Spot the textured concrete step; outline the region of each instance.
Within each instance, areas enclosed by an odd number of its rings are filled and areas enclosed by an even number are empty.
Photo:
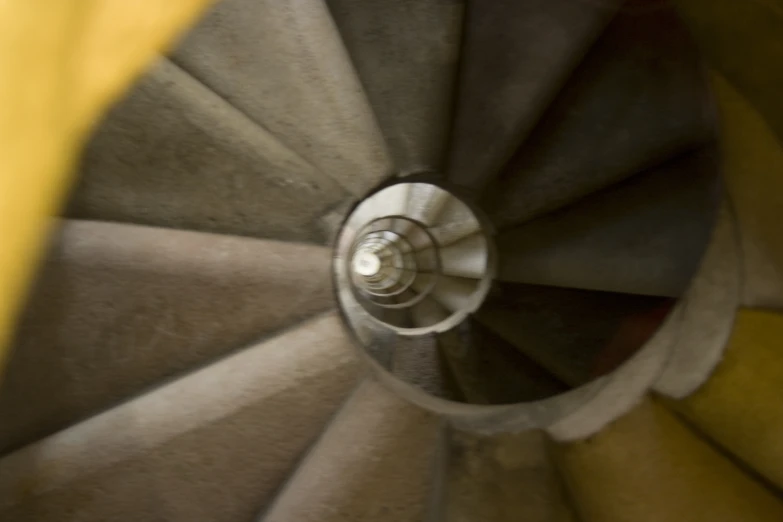
[[[525,356],[509,342],[490,331],[478,322],[471,320],[458,328],[438,335],[438,343],[448,368],[467,402],[479,404],[511,404],[542,399],[566,391],[568,387],[540,366]]]
[[[490,207],[494,221],[502,226],[521,222],[563,206],[710,140],[714,134],[709,97],[695,50],[686,31],[679,26],[676,16],[665,9],[657,9],[643,14],[623,13],[612,23],[552,105],[530,137],[517,152],[499,180]]]
[[[392,171],[386,147],[365,94],[325,2],[289,0],[227,0],[218,3],[190,33],[172,56],[175,61],[247,115],[356,196],[361,196]]]
[[[61,520],[76,522],[128,521],[209,522],[250,520],[271,498],[307,447],[312,443],[356,381],[358,360],[337,316],[332,314],[302,323],[289,332],[249,348],[0,459],[0,519],[29,522]]]
[[[783,449],[780,443],[783,438],[783,410],[780,399],[780,389],[783,382],[783,362],[780,349],[783,336],[783,311],[746,310],[739,310],[732,334],[722,358],[714,372],[696,392],[672,404],[680,412],[697,428],[777,486],[783,491]]]
[[[463,0],[399,0],[392,2],[384,0],[326,0],[352,59],[385,136],[397,170],[404,173],[426,171],[441,171],[446,143],[451,125],[452,93],[460,47],[463,7]]]
[[[244,235],[296,240],[319,240],[322,235],[315,220],[348,195],[339,185],[180,68],[164,59],[152,68],[109,114],[92,139],[83,158],[79,181],[67,211],[73,217],[116,221]]]
[[[618,0],[596,2],[563,0],[511,0],[491,1],[469,0],[467,7],[460,66],[456,116],[449,156],[447,173],[452,182],[478,189],[498,174],[536,123],[614,12]]]
[[[708,153],[689,155],[576,203],[571,206],[501,233],[497,239],[500,264],[498,280],[613,292],[678,297],[683,293],[696,270],[708,240],[719,200],[718,188],[717,159]]]
[[[18,330],[15,348],[0,387],[0,449],[4,452],[59,430],[179,373],[204,364],[332,305],[329,249],[317,246],[101,222],[67,221],[56,238]]]
[[[565,442],[555,448],[556,461],[564,477],[580,518],[585,522],[659,522],[665,520],[707,520],[721,522],[771,522],[783,519],[783,502],[758,482],[744,473],[729,460],[688,429],[661,405],[646,399],[632,411],[588,439]]]
[[[415,386],[431,395],[450,400],[457,400],[462,395],[451,378],[451,374],[434,336],[402,337],[395,340],[390,371],[398,378]]]
[[[358,388],[336,416],[327,430],[302,463],[295,474],[262,520],[268,522],[417,522],[425,519],[432,491],[440,431],[438,419],[431,414],[399,399],[376,382],[367,380]]]
[[[449,438],[449,450],[444,473],[444,483],[437,522],[572,522],[576,520],[564,494],[563,486],[548,453],[545,434],[533,431],[518,434],[507,434],[488,436],[453,430]]]
[[[477,321],[510,343],[526,356],[563,382],[573,387],[583,384],[615,368],[643,345],[649,335],[653,333],[668,309],[669,300],[654,297],[507,283],[498,286],[499,292],[491,295],[476,315]]]

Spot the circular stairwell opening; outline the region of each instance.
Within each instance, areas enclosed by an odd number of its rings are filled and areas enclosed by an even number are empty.
[[[645,348],[661,351],[650,342],[667,322],[677,324],[676,313],[709,244],[720,201],[719,183],[712,154],[703,152],[677,159],[636,179],[594,194],[587,201],[497,233],[486,214],[474,202],[436,176],[401,178],[376,190],[354,207],[344,222],[335,247],[334,276],[343,317],[370,362],[386,382],[411,399],[431,409],[458,416],[491,413],[493,407],[532,408],[548,419],[576,407],[596,393],[602,380],[619,371]],[[588,266],[583,274],[584,250],[591,256],[607,256],[608,267]],[[552,281],[536,284],[526,278],[548,276],[572,283],[560,287]],[[602,209],[626,218],[618,224],[608,220]],[[527,256],[545,256],[533,264]],[[672,341],[670,332],[658,345]],[[661,237],[660,230],[678,233]],[[610,240],[621,242],[620,252]],[[646,291],[658,284],[659,292]],[[608,257],[624,253],[620,260]],[[531,269],[520,273],[520,265]],[[479,201],[485,204],[493,195]]]
[[[485,220],[479,213],[450,191],[433,183],[404,181],[385,186],[359,203],[345,222],[338,245],[339,279],[347,281],[352,295],[370,320],[402,337],[418,337],[446,332],[458,326],[481,306],[487,295],[496,271],[495,248]]]
[[[655,9],[620,9],[578,65],[574,66],[532,125],[513,136],[497,125],[496,143],[468,127],[492,128],[481,119],[496,117],[469,100],[470,89],[457,93],[449,152],[442,173],[399,177],[373,191],[350,211],[338,236],[334,261],[336,291],[345,322],[381,379],[417,404],[454,416],[527,419],[542,426],[583,404],[613,383],[620,394],[637,395],[651,386],[679,338],[685,308],[710,306],[695,288],[697,274],[705,271],[705,253],[714,241],[723,199],[716,142],[717,126],[713,103],[695,46],[671,9],[655,1]],[[461,82],[476,78],[483,62],[463,56],[458,75]],[[485,148],[465,157],[469,137]]]

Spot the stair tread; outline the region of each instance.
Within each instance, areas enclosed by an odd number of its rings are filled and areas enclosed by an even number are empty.
[[[626,13],[617,17],[591,51],[528,139],[518,150],[499,180],[491,204],[491,217],[500,228],[525,221],[556,209],[709,141],[714,134],[708,92],[693,44],[673,13],[666,9],[657,9],[642,16]]]
[[[162,380],[206,363],[299,320],[333,306],[329,273],[331,253],[326,247],[103,222],[65,221],[57,236],[22,319],[11,359],[0,388],[0,443],[1,453],[46,435],[121,401]]]
[[[355,196],[360,196],[390,173],[391,166],[384,142],[365,94],[325,3],[288,0],[228,0],[218,3],[182,41],[172,59],[341,185]]]
[[[395,342],[391,368],[391,372],[398,378],[417,387],[430,395],[453,401],[460,395],[449,378],[450,374],[438,349],[438,345],[434,336],[404,337],[398,338]]]
[[[445,145],[451,121],[452,93],[460,47],[463,5],[461,0],[399,0],[392,2],[384,0],[326,0],[382,129],[398,172],[441,171]]]
[[[439,421],[434,415],[403,401],[374,381],[366,380],[360,385],[333,420],[264,517],[264,522],[292,521],[346,522],[424,520],[432,492],[437,450],[441,432]]]
[[[161,59],[136,85],[125,99],[112,109],[90,142],[81,163],[80,177],[66,213],[76,218],[109,220],[223,233],[297,240],[311,240],[321,238],[315,222],[329,207],[349,196],[340,186],[190,75],[166,59]]]
[[[525,355],[563,382],[573,387],[584,384],[614,369],[644,344],[645,340],[656,330],[660,320],[668,312],[671,301],[662,298],[509,283],[503,283],[498,287],[500,291],[490,296],[476,315],[477,321],[513,345]]]
[[[0,513],[8,520],[42,521],[59,520],[66,512],[72,521],[118,520],[219,521],[251,520],[279,488],[292,467],[317,436],[337,406],[355,385],[359,364],[338,317],[330,314],[302,323],[291,330],[174,381],[3,458],[0,462]]]
[[[497,239],[500,263],[498,280],[614,292],[677,297],[684,292],[698,266],[716,216],[719,198],[718,192],[717,159],[711,154],[703,152],[680,158],[561,210],[502,232]]]
[[[483,1],[471,0],[467,2],[454,126],[448,162],[448,175],[451,181],[461,185],[478,188],[498,174],[521,142],[534,126],[554,96],[562,86],[613,13],[619,1],[585,2],[566,0],[519,0]]]
[[[447,365],[457,384],[468,402],[478,404],[511,404],[539,400],[567,391],[568,387],[544,369],[524,355],[506,340],[490,331],[474,319],[470,322],[450,331],[438,335],[438,343]]]
[[[522,519],[526,522],[572,522],[576,520],[567,502],[559,476],[549,457],[545,435],[537,430],[518,434],[481,435],[451,429],[448,455],[444,474],[445,482],[439,520],[447,521],[458,520],[497,522],[517,522]]]

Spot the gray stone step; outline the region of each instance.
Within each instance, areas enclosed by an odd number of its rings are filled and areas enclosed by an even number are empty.
[[[353,394],[336,416],[327,430],[310,452],[262,520],[268,522],[415,522],[424,520],[429,511],[441,431],[438,419],[431,414],[403,401],[374,381],[366,380]]]
[[[339,34],[325,3],[321,1],[275,0],[227,0],[218,3],[187,36],[173,55],[173,60],[231,103],[353,194],[359,197],[391,172],[392,166],[374,115]]]
[[[385,0],[326,0],[360,77],[387,141],[397,172],[442,171],[446,142],[451,124],[452,93],[460,47],[463,7],[463,0],[397,0],[392,2]]]
[[[511,283],[502,283],[477,313],[476,320],[507,341],[526,356],[563,382],[573,387],[584,384],[614,368],[643,345],[648,326],[667,311],[671,300],[658,297],[559,288]]]
[[[565,0],[468,0],[460,66],[456,112],[447,172],[451,181],[478,190],[500,172],[522,141],[529,133],[614,12],[617,0],[596,2]]]
[[[445,360],[446,365],[467,402],[478,404],[511,404],[538,400],[553,396],[568,390],[567,386],[523,354],[506,340],[495,334],[474,319],[457,328],[438,335],[438,344]]]
[[[0,459],[0,519],[29,522],[67,520],[74,522],[131,521],[210,522],[250,520],[267,504],[306,450],[328,422],[334,410],[356,384],[358,361],[337,315],[331,314],[302,323],[288,332],[244,350]]]
[[[413,385],[431,395],[449,400],[456,400],[462,396],[451,378],[451,374],[441,353],[434,335],[427,336],[409,337],[401,336],[395,340],[394,349],[390,371],[398,378]]]
[[[698,267],[702,255],[707,244],[719,201],[717,157],[706,152],[688,155],[568,207],[503,232],[497,237],[500,265],[497,279],[524,283],[616,292],[676,297],[682,295]]]
[[[685,30],[681,28],[674,14],[662,8],[640,15],[625,12],[616,18],[543,117],[540,124],[517,152],[499,180],[488,205],[495,223],[502,227],[517,224],[571,203],[605,187],[699,146],[712,139],[714,132],[710,99],[697,54]]]
[[[0,448],[3,453],[61,429],[178,374],[204,364],[311,315],[333,307],[329,249],[317,246],[102,222],[67,221],[57,235],[20,324],[14,349],[0,388]]]
[[[444,472],[444,483],[439,515],[434,521],[441,522],[479,521],[484,522],[576,522],[575,518],[564,492],[564,488],[548,453],[545,435],[540,432],[532,431],[516,434],[480,435],[451,429],[449,440],[449,450]]]
[[[82,161],[79,181],[67,212],[72,217],[107,220],[243,235],[296,240],[320,240],[322,235],[315,220],[331,206],[347,197],[347,193],[334,181],[194,78],[169,61],[162,58],[133,88],[129,95],[111,111],[90,142]]]

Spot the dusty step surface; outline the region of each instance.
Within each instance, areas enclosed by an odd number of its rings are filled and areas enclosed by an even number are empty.
[[[306,317],[333,306],[329,273],[330,250],[316,246],[101,222],[65,221],[55,240],[21,322],[13,353],[0,387],[0,448],[3,452],[49,434],[177,374],[203,364]]]
[[[561,381],[573,387],[583,384],[615,368],[644,344],[645,338],[654,332],[658,322],[668,310],[670,300],[655,297],[508,283],[503,283],[495,295],[491,296],[476,315],[477,321],[507,341],[526,356]]]
[[[445,479],[437,521],[444,522],[483,521],[489,522],[576,522],[575,518],[566,498],[561,480],[549,456],[546,444],[546,437],[542,432],[532,431],[519,434],[480,435],[452,429],[449,433],[449,450],[443,475]]]
[[[250,520],[269,501],[303,453],[315,439],[345,396],[355,387],[359,363],[336,314],[329,314],[302,323],[277,337],[251,347],[0,459],[0,515],[4,520],[97,522],[107,520],[126,521],[225,521]]]
[[[468,187],[479,188],[499,173],[519,145],[533,127],[611,17],[619,1],[610,0],[598,3],[563,0],[506,0],[489,2],[477,0],[466,1],[466,9],[454,127],[448,161],[448,175],[451,181]]]
[[[416,522],[425,519],[429,511],[441,428],[438,419],[431,414],[401,400],[373,380],[366,380],[355,391],[314,446],[267,513],[260,519],[266,522],[360,522]]]
[[[186,37],[173,55],[173,60],[321,170],[354,195],[361,196],[391,171],[391,163],[374,115],[325,2],[304,2],[296,0],[227,0],[218,3]]]
[[[193,77],[166,59],[161,59],[133,88],[126,98],[110,111],[89,144],[82,161],[79,181],[66,212],[72,217],[117,221],[251,236],[298,240],[318,240],[321,236],[315,221],[329,207],[348,195],[340,186]]]
[[[708,239],[718,204],[717,158],[710,153],[691,154],[584,199],[573,205],[501,233],[497,239],[500,264],[498,279],[526,283],[615,292],[677,297],[683,293],[697,268]]]
[[[693,45],[674,14],[664,8],[642,14],[622,13],[611,24],[554,102],[530,137],[519,149],[501,176],[491,198],[492,218],[501,227],[522,222],[580,199],[593,192],[709,141],[713,135],[713,119],[705,80]]]
[[[459,389],[467,402],[478,404],[507,404],[531,401],[545,398],[566,391],[569,387],[524,355],[510,343],[480,324],[478,321],[472,320],[458,328],[438,335],[438,344],[446,365]]]
[[[451,124],[452,92],[460,49],[463,7],[462,0],[400,0],[393,2],[382,0],[326,0],[376,115],[398,172],[441,171],[446,142]]]
[[[661,405],[648,398],[633,410],[588,439],[565,442],[555,448],[556,461],[572,496],[580,518],[585,522],[658,522],[664,520],[695,520],[772,522],[783,518],[783,501],[737,467],[728,459],[687,428]]]
[[[394,352],[391,363],[391,372],[400,379],[414,385],[431,395],[450,400],[457,399],[461,395],[452,379],[443,356],[438,348],[438,344],[434,336],[423,336],[419,337],[403,337],[396,340],[394,346]]]

